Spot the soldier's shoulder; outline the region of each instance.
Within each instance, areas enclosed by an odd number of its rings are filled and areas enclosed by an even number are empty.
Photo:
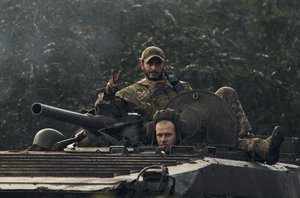
[[[142,79],[124,88],[117,92],[120,94],[128,92],[135,92],[141,89],[141,88],[145,82],[145,79]]]

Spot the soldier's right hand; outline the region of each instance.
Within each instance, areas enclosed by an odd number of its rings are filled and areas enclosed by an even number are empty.
[[[118,90],[118,89],[117,85],[120,79],[120,75],[121,71],[119,71],[111,70],[110,78],[106,86],[106,93],[110,95],[115,95]]]

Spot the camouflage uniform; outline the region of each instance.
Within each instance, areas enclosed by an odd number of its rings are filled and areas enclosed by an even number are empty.
[[[251,127],[243,109],[236,93],[235,90],[230,87],[223,87],[218,90],[215,94],[224,99],[229,105],[232,109],[237,119],[239,128],[238,148],[251,154],[252,158],[257,161],[265,161],[269,164],[273,164],[277,162],[279,158],[279,148],[283,141],[284,137],[283,128],[279,127],[274,128],[272,135],[266,139],[247,137],[247,133],[251,131]]]
[[[159,110],[173,97],[179,93],[185,90],[190,90],[192,89],[189,83],[184,81],[179,81],[179,83],[183,89],[179,91],[173,89],[166,89],[170,88],[169,84],[166,80],[154,81],[148,80],[147,78],[143,78],[137,82],[117,92],[116,96],[132,103],[139,109],[143,112],[146,121],[151,121],[153,115],[155,111]],[[104,94],[102,92],[98,98],[95,104],[96,110],[99,104],[107,102],[104,98]],[[161,90],[161,92],[157,92],[157,90]],[[164,90],[169,90],[165,92]]]
[[[238,98],[237,94],[233,88],[224,86],[226,87],[222,87],[215,92],[215,94],[224,100],[231,108],[233,112],[237,119],[239,127],[239,137],[241,138],[247,136],[248,132],[251,131],[251,127],[249,122],[242,107],[241,103]]]

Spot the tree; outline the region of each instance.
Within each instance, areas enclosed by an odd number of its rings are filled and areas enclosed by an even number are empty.
[[[272,125],[279,124],[283,126],[289,135],[299,135],[297,121],[300,117],[299,70],[299,16],[300,2],[289,0],[240,1],[232,0],[225,1],[207,0],[198,1],[186,0],[114,0],[79,0],[52,1],[46,2],[41,0],[25,1],[14,0],[0,2],[0,48],[1,94],[0,99],[2,120],[0,124],[2,131],[0,149],[22,149],[30,144],[36,131],[44,127],[53,127],[70,136],[77,127],[56,121],[33,117],[30,112],[30,104],[37,101],[75,111],[92,108],[97,90],[105,85],[110,69],[122,69],[122,80],[121,87],[133,82],[142,75],[137,66],[137,61],[143,49],[150,45],[157,45],[165,50],[168,60],[168,65],[175,70],[180,79],[191,81],[192,87],[214,91],[221,86],[228,85],[234,87],[237,91],[256,134],[269,134]]]

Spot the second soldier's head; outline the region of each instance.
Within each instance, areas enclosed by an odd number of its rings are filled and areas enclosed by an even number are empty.
[[[148,124],[147,134],[150,136],[152,146],[153,145],[163,146],[167,146],[178,145],[183,144],[183,139],[185,136],[185,129],[186,125],[185,121],[181,120],[179,115],[175,110],[168,108],[167,109],[161,110],[156,112],[153,117],[153,121],[152,122]]]

